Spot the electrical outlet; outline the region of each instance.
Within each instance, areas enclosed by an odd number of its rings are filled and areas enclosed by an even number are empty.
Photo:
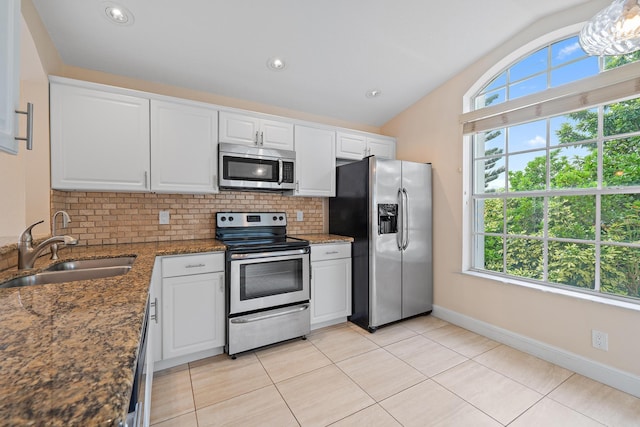
[[[303,221],[304,217],[303,211],[297,211],[297,221]]]
[[[161,210],[163,211],[159,211],[159,224],[164,225],[169,224],[170,222],[170,214],[168,210]]]
[[[594,348],[601,349],[601,350],[608,351],[608,335],[607,333],[595,330],[592,330],[592,345]]]

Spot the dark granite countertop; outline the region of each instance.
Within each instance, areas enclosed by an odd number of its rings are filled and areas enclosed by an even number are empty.
[[[136,260],[130,272],[125,275],[101,279],[4,289],[0,290],[0,417],[6,425],[88,426],[115,425],[126,416],[134,369],[153,267],[156,256],[218,251],[224,251],[226,246],[215,240],[190,241],[74,247],[62,247],[59,252],[60,260],[81,259],[125,255],[137,255]],[[39,259],[34,270],[26,272],[13,268],[0,272],[0,282],[40,270],[53,263],[45,256]]]

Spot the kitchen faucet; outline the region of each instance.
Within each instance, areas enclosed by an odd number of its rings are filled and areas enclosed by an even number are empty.
[[[54,243],[63,243],[67,245],[74,245],[78,243],[77,239],[67,235],[61,236],[53,236],[42,242],[34,248],[32,245],[32,236],[31,231],[33,227],[44,222],[43,220],[30,224],[20,236],[18,243],[18,270],[32,269],[36,259],[43,250]]]
[[[62,228],[67,228],[68,224],[71,220],[67,212],[61,210],[56,212],[55,212],[52,218],[52,235],[55,236],[57,235],[56,230],[56,219],[58,214],[62,214]],[[51,246],[51,260],[58,260],[57,250],[58,252],[58,243],[52,243]]]

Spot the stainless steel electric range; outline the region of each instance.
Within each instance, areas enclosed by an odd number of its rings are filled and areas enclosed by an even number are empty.
[[[305,338],[310,331],[310,249],[308,241],[286,236],[287,221],[285,212],[218,212],[216,216],[216,238],[227,246],[225,271],[227,328],[226,352],[234,358],[236,354],[263,346],[298,337]]]

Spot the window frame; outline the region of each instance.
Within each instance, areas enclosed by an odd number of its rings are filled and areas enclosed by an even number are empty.
[[[505,70],[530,54],[555,42],[574,36],[582,25],[576,24],[543,36],[527,44],[504,58],[482,75],[464,96],[464,111],[460,121],[463,128],[463,245],[462,272],[471,275],[563,294],[640,310],[640,300],[630,297],[600,292],[600,269],[596,268],[594,290],[586,289],[557,284],[547,281],[547,252],[549,242],[575,242],[576,239],[549,237],[547,231],[548,208],[547,201],[549,197],[591,195],[595,197],[596,211],[596,221],[600,221],[600,202],[603,195],[616,194],[629,194],[629,188],[609,187],[602,188],[602,151],[604,143],[613,138],[602,135],[603,102],[593,102],[579,109],[565,110],[557,114],[546,114],[501,126],[505,129],[516,124],[531,122],[585,109],[597,108],[600,124],[598,128],[599,134],[596,140],[599,152],[598,163],[598,183],[596,188],[584,188],[554,189],[550,186],[544,189],[517,193],[517,197],[542,197],[544,205],[544,230],[541,237],[526,237],[543,240],[544,255],[543,280],[535,280],[474,267],[475,263],[473,257],[479,255],[474,250],[478,233],[474,233],[474,216],[476,200],[495,198],[503,199],[503,208],[506,212],[506,201],[513,198],[513,192],[495,193],[486,193],[482,195],[474,195],[474,151],[474,136],[478,131],[471,131],[466,126],[471,121],[500,115],[502,109],[508,113],[537,106],[547,98],[553,99],[557,93],[567,96],[580,96],[583,89],[588,89],[592,82],[611,82],[615,84],[630,79],[629,73],[618,69],[604,71],[595,76],[513,100],[508,100],[499,104],[474,110],[475,98],[484,87],[488,85]],[[599,264],[601,243],[613,246],[629,246],[628,244],[617,242],[602,241],[597,228],[592,240],[577,239],[581,244],[587,242],[594,245]],[[507,236],[512,237],[504,226],[501,233],[479,233],[485,235],[498,236],[503,239],[503,251],[507,248]],[[640,97],[640,93],[632,93],[625,97],[606,100],[607,104]],[[548,166],[549,154],[552,149],[548,140],[544,148]],[[506,253],[503,252],[503,272],[507,259]],[[505,152],[503,156],[506,164],[509,152]],[[610,73],[607,79],[595,78]],[[550,185],[548,169],[546,184]],[[615,139],[623,138],[625,135],[616,135]],[[505,173],[505,185],[508,186],[508,180]],[[596,90],[603,86],[591,86]],[[640,69],[640,64],[633,70]],[[585,85],[582,80],[589,80]],[[548,92],[554,92],[550,97]],[[492,130],[488,127],[482,130]]]

